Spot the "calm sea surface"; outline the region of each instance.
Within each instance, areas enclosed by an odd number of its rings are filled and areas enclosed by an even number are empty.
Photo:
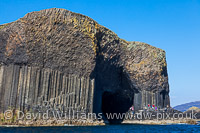
[[[93,132],[97,133],[98,132],[139,132],[162,132],[191,132],[200,133],[200,125],[108,125],[104,126],[73,126],[55,127],[0,127],[0,132],[5,132],[3,133],[10,132],[17,132],[21,133],[26,132],[24,133],[33,132],[37,132],[35,133],[44,132],[50,133],[55,132],[84,132],[88,133]]]

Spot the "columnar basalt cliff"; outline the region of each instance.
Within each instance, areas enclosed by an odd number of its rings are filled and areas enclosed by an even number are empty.
[[[17,109],[30,111],[32,107],[46,103],[56,106],[63,110],[68,110],[71,108],[81,110],[88,112],[101,113],[121,113],[126,112],[133,104],[136,110],[144,109],[148,104],[157,106],[160,108],[170,106],[169,97],[169,92],[167,68],[165,51],[141,42],[128,42],[120,38],[114,33],[108,29],[100,25],[89,17],[63,9],[54,8],[28,13],[22,18],[14,22],[6,24],[0,26],[0,60],[1,64],[0,69],[0,111],[2,112],[11,107]]]

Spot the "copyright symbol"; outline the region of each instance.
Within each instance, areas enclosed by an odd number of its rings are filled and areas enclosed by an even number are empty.
[[[13,118],[13,114],[12,110],[6,110],[4,113],[5,120],[6,119],[12,119]]]

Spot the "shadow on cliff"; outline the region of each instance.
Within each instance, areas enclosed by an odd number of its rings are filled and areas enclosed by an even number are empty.
[[[120,55],[118,54],[109,58],[105,58],[102,53],[105,51],[110,55],[112,53],[109,48],[104,45],[104,47],[102,50],[100,44],[104,35],[100,32],[99,31],[96,35],[97,41],[97,48],[98,46],[95,62],[96,60],[96,64],[94,69],[90,76],[91,79],[95,79],[95,83],[93,105],[93,112],[97,114],[99,117],[109,121],[109,123],[120,123],[123,121],[125,114],[133,104],[134,94],[135,89],[131,86],[131,81],[128,74],[126,72],[122,65],[119,64],[120,60]],[[120,113],[121,117],[118,117]],[[120,42],[115,42],[118,43]]]
[[[134,91],[131,87],[131,83],[128,75],[124,71],[123,67],[117,64],[119,60],[119,56],[116,56],[111,59],[105,59],[102,55],[98,55],[96,59],[96,65],[94,70],[91,75],[91,79],[95,79],[94,100],[93,105],[93,109],[94,113],[98,114],[99,117],[109,121],[109,123],[113,124],[120,123],[123,121],[125,114],[133,104],[134,95]],[[121,115],[121,117],[117,116]]]

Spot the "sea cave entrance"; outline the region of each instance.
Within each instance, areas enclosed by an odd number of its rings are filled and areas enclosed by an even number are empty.
[[[102,112],[105,117],[109,122],[109,123],[113,124],[120,123],[123,121],[125,114],[126,113],[127,113],[129,109],[133,104],[133,97],[126,97],[128,96],[123,94],[125,93],[118,92],[114,92],[116,93],[105,91],[102,96],[102,107],[101,105]],[[118,114],[118,118],[117,116]]]

